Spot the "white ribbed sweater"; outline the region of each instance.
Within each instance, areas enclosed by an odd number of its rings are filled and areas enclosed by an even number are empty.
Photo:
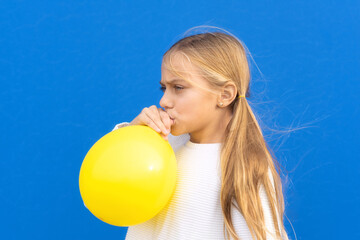
[[[177,181],[174,193],[168,204],[153,218],[143,223],[137,225],[129,226],[125,240],[220,240],[224,239],[224,220],[220,203],[221,172],[220,169],[220,147],[221,143],[200,144],[191,142],[189,134],[175,136],[168,134],[168,140],[175,153],[177,162]],[[235,230],[241,240],[252,240],[251,234],[246,222],[241,213],[232,206],[231,214]],[[270,232],[275,233],[273,221],[267,196],[263,188],[260,188],[260,195],[265,217],[265,223]],[[124,122],[115,126],[113,130],[126,126],[130,123]],[[269,233],[266,239],[275,239]],[[233,202],[237,207],[237,202]]]

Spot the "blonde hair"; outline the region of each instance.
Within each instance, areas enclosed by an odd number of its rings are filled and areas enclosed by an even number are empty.
[[[171,59],[174,53],[181,53],[193,64],[198,68],[201,74],[209,83],[212,89],[217,89],[230,81],[237,85],[237,96],[229,106],[232,110],[233,116],[225,131],[225,139],[221,147],[220,163],[221,169],[221,205],[224,218],[224,235],[229,232],[234,239],[239,239],[234,228],[231,216],[231,206],[236,207],[244,217],[254,239],[266,239],[266,229],[259,191],[262,186],[269,200],[272,217],[275,226],[276,238],[281,239],[289,239],[283,223],[284,207],[284,201],[281,182],[279,165],[265,140],[256,118],[246,98],[237,98],[241,95],[250,96],[249,88],[250,78],[250,73],[244,44],[233,35],[220,32],[206,32],[185,37],[176,42],[163,54],[163,62],[170,63],[167,67],[176,74],[183,77],[176,69],[171,66]]]

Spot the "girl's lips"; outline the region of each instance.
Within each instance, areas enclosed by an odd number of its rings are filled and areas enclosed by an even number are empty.
[[[174,124],[175,118],[173,118],[169,113],[168,115],[171,120],[172,124]]]

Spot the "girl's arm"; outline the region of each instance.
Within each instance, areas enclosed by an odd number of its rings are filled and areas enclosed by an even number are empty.
[[[123,123],[115,124],[117,125],[113,128],[112,132],[113,131],[122,127],[127,126],[131,123],[128,122],[121,122]]]
[[[263,185],[261,185],[259,190],[261,203],[262,205],[264,216],[266,229],[270,232],[265,233],[267,235],[266,239],[269,240],[277,239],[276,236],[275,228],[274,223],[272,216],[270,205],[266,192]],[[244,218],[240,212],[234,207],[233,206],[231,211],[233,223],[236,232],[241,239],[251,239],[251,234],[249,230],[246,222]],[[268,173],[273,184],[273,180],[272,175],[270,169],[269,169]],[[234,201],[234,204],[238,207],[237,203],[238,202]],[[281,220],[280,219],[278,215],[277,216],[279,221]],[[280,226],[278,222],[279,228]]]
[[[175,136],[170,133],[168,136],[168,141],[171,146],[175,152],[179,147],[180,147],[186,143],[190,138],[190,135],[188,134],[184,134],[177,136]],[[116,130],[122,127],[128,126],[131,123],[127,122],[121,122],[123,123],[116,124],[112,131]]]

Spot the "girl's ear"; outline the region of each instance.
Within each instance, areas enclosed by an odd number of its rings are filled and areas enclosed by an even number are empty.
[[[224,104],[221,106],[225,107],[229,105],[233,102],[237,95],[237,88],[235,84],[231,82],[228,82],[223,86],[220,94],[218,98],[218,102],[220,103],[221,102]]]

